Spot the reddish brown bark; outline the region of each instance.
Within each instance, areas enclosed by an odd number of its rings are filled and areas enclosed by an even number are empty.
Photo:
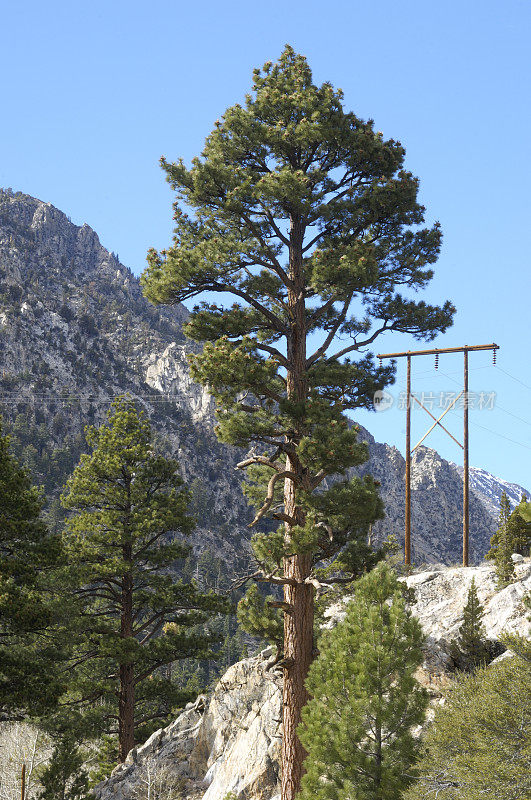
[[[135,741],[134,710],[135,698],[134,665],[129,663],[121,663],[119,669],[119,744],[119,761],[124,762],[130,750],[134,747]],[[130,570],[123,575],[122,581],[121,604],[121,628],[120,632],[121,638],[130,638],[133,634],[133,586],[132,575]],[[126,564],[132,562],[132,548],[126,534],[122,550],[123,557]]]
[[[134,669],[133,665],[120,665],[120,672],[119,716],[119,761],[124,762],[128,754],[135,744],[134,723],[134,697],[135,693],[134,678]]]
[[[303,763],[306,753],[297,735],[297,727],[301,720],[301,712],[308,699],[305,683],[312,657],[313,645],[313,586],[305,584],[294,586],[285,586],[284,599],[291,607],[291,613],[285,614],[284,633],[284,653],[287,665],[284,670],[283,693],[282,785],[282,800],[293,800],[299,790],[303,771]],[[300,555],[289,559],[285,565],[285,575],[302,582],[309,573],[310,557]]]
[[[300,789],[300,783],[303,773],[303,762],[306,754],[297,735],[297,727],[301,719],[301,712],[308,699],[305,683],[313,653],[313,586],[304,583],[311,570],[311,557],[307,555],[297,555],[284,560],[284,577],[297,581],[296,585],[284,585],[284,600],[289,605],[284,617],[284,654],[282,772],[282,800],[293,800]],[[289,329],[287,340],[287,394],[289,399],[304,402],[307,398],[306,343],[306,319],[302,249],[304,228],[300,220],[291,220],[289,277],[291,284],[288,289]],[[302,468],[295,453],[287,458],[286,469],[298,477],[285,479],[284,500],[284,512],[298,524],[304,524],[304,513],[297,503],[297,489],[304,481]],[[295,430],[290,442],[296,446],[300,440],[301,433]],[[286,523],[286,539],[289,543],[291,523]]]

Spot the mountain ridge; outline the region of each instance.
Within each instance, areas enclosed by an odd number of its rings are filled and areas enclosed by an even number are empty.
[[[54,206],[21,193],[0,191],[0,400],[17,452],[52,496],[56,517],[59,513],[57,497],[61,484],[84,448],[82,434],[85,423],[100,423],[113,397],[128,392],[149,414],[159,444],[179,460],[184,479],[192,485],[193,511],[199,522],[193,541],[197,550],[209,547],[229,561],[241,564],[248,556],[250,512],[240,487],[241,475],[234,470],[242,452],[217,442],[214,433],[214,404],[206,391],[191,380],[186,359],[198,346],[185,339],[181,327],[188,313],[184,306],[154,307],[143,297],[138,278],[101,244],[97,235],[87,224],[76,226]],[[419,447],[412,457],[413,556],[416,562],[457,562],[461,551],[461,480],[459,468],[429,448]],[[368,442],[369,461],[356,470],[360,474],[371,472],[380,482],[387,517],[374,526],[373,537],[377,543],[392,534],[403,540],[405,462],[398,449],[376,441],[366,429],[360,427],[360,438]],[[493,496],[508,484],[478,469],[471,471],[471,558],[476,561],[484,555],[497,524]]]

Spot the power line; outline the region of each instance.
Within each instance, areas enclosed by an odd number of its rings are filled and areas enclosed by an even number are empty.
[[[433,374],[435,367],[432,367],[431,369],[420,372],[415,372],[415,378],[423,377],[429,374]],[[484,369],[492,367],[491,363],[480,366],[469,368],[469,371],[475,371]],[[441,372],[439,373],[448,377],[450,375],[461,374],[461,369],[447,374]],[[396,388],[401,388],[405,389],[404,385],[400,385]]]
[[[514,380],[526,388],[530,389],[531,391],[531,386],[527,384],[520,379],[508,372],[498,365],[496,367],[506,375]]]
[[[448,378],[458,385],[460,385],[458,381],[450,377],[452,375],[461,374],[461,370],[448,373],[438,372],[443,376]],[[477,367],[469,368],[470,372],[484,369],[492,367],[492,364],[487,364]],[[420,373],[415,373],[416,378],[425,376],[425,375],[433,373],[434,368]],[[393,384],[393,388],[404,391],[407,389],[403,383],[396,383],[398,384]]]
[[[496,403],[495,408],[500,410],[505,413],[508,414],[523,423],[531,427],[531,422],[520,417],[516,415],[512,412],[499,405],[499,403]]]
[[[531,446],[510,438],[496,431],[494,431],[488,428],[473,420],[470,422],[477,427],[481,428],[486,431],[506,440],[513,443],[518,445],[528,450],[531,450]],[[454,413],[453,408],[451,413]]]
[[[531,426],[530,422],[508,410],[503,407],[497,402],[496,403],[495,408],[513,417],[526,425]],[[447,377],[455,383],[459,383],[453,379],[448,375],[444,373],[440,373]],[[511,438],[507,440],[512,441]],[[485,430],[489,430],[486,427]]]

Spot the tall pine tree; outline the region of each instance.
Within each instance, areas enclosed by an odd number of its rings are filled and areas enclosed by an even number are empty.
[[[161,162],[177,198],[174,206],[175,234],[173,245],[160,253],[150,251],[143,283],[146,296],[156,303],[174,303],[213,292],[193,312],[184,332],[205,346],[192,360],[193,376],[208,387],[218,401],[218,435],[224,442],[253,449],[239,466],[249,470],[250,492],[259,505],[253,525],[268,517],[283,523],[279,530],[255,535],[253,545],[257,566],[255,577],[283,587],[284,670],[282,800],[293,800],[300,784],[304,751],[295,733],[307,695],[304,683],[312,658],[314,592],[324,581],[350,579],[368,564],[366,537],[369,525],[383,513],[374,480],[344,480],[346,471],[367,459],[367,446],[356,441],[356,430],[348,425],[343,413],[360,407],[371,408],[374,392],[393,380],[393,367],[377,367],[365,349],[386,331],[404,331],[419,339],[430,339],[450,326],[454,307],[448,302],[441,308],[413,300],[407,295],[425,287],[432,276],[431,264],[437,260],[441,237],[439,226],[423,228],[424,208],[417,202],[418,180],[404,168],[404,149],[398,141],[387,140],[368,123],[343,109],[341,92],[329,84],[315,85],[306,59],[287,45],[278,63],[254,71],[252,92],[240,103],[228,109],[208,137],[201,155],[188,169],[183,162]],[[327,476],[344,476],[332,485]],[[329,572],[318,571],[324,561]]]
[[[424,659],[421,648],[423,637],[419,622],[409,612],[396,574],[384,563],[357,582],[354,597],[347,606],[345,618],[335,629],[325,632],[319,642],[320,654],[310,667],[307,684],[312,697],[302,713],[301,739],[308,752],[307,771],[302,781],[301,800],[395,800],[413,782],[412,769],[418,748],[411,729],[423,722],[428,697],[413,675]]]
[[[10,451],[9,438],[3,435],[0,423],[0,719],[23,716],[30,709],[35,714],[53,705],[62,686],[55,669],[60,652],[50,643],[47,633],[55,618],[56,612],[49,590],[47,576],[59,557],[59,544],[57,538],[49,535],[41,515],[43,500],[37,488],[32,486],[30,478]]]
[[[104,426],[85,430],[91,452],[83,456],[68,483],[63,502],[71,514],[64,537],[65,567],[63,580],[71,610],[71,622],[64,632],[73,640],[69,688],[56,717],[60,726],[64,709],[80,707],[83,711],[86,728],[98,733],[118,731],[120,762],[134,745],[168,717],[172,709],[190,697],[163,674],[162,667],[184,658],[210,658],[212,638],[207,631],[196,628],[218,612],[227,610],[226,600],[211,593],[202,593],[192,584],[175,579],[171,569],[191,548],[181,539],[193,530],[193,522],[186,512],[189,494],[183,487],[176,462],[156,454],[152,448],[149,422],[125,397],[114,401]]]

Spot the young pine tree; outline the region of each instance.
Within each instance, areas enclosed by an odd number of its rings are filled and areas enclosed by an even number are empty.
[[[278,62],[254,71],[252,92],[240,103],[228,109],[207,138],[202,154],[192,164],[161,162],[178,197],[174,206],[175,238],[168,251],[150,251],[143,279],[144,292],[154,303],[173,303],[207,297],[191,314],[185,333],[205,346],[192,360],[193,377],[209,387],[218,404],[218,438],[228,443],[253,449],[239,466],[249,470],[250,492],[259,507],[253,525],[268,517],[281,523],[280,529],[255,535],[256,578],[284,587],[282,800],[293,800],[299,788],[304,752],[295,734],[307,693],[304,684],[313,653],[314,591],[322,582],[321,564],[329,566],[327,580],[350,580],[372,563],[366,542],[369,525],[383,514],[374,480],[345,479],[346,471],[367,459],[367,449],[344,419],[345,411],[372,406],[373,393],[393,380],[393,367],[377,367],[366,348],[386,331],[400,331],[428,341],[451,324],[454,307],[448,302],[441,308],[412,299],[430,281],[441,243],[440,227],[423,228],[424,208],[417,202],[418,180],[404,168],[404,147],[342,107],[342,92],[328,83],[316,86],[306,59],[287,45]],[[332,475],[344,477],[337,484],[325,480]]]
[[[500,505],[499,512],[498,527],[491,539],[491,546],[486,555],[486,559],[493,559],[495,563],[495,568],[499,586],[502,587],[508,584],[512,579],[514,575],[514,565],[511,557],[513,552],[509,526],[509,522],[511,515],[511,509],[509,499],[504,491],[500,498]]]
[[[49,535],[41,516],[43,501],[37,488],[33,487],[26,471],[19,464],[10,451],[9,438],[3,435],[0,423],[0,718],[18,717],[30,710],[35,714],[54,704],[61,689],[56,670],[59,653],[51,644],[47,635],[55,617],[54,605],[46,591],[48,573],[58,558],[59,548],[57,538]]]
[[[302,713],[301,739],[308,753],[306,761],[307,771],[302,780],[301,800],[396,800],[411,783],[418,744],[410,731],[423,721],[428,697],[412,675],[423,659],[421,648],[423,637],[419,623],[409,612],[395,573],[383,563],[356,583],[354,599],[347,605],[345,618],[335,629],[325,632],[319,642],[320,653],[310,668],[307,683],[311,698]]]
[[[473,578],[470,586],[465,607],[463,613],[463,620],[452,648],[452,654],[457,667],[461,670],[467,672],[471,672],[489,662],[489,653],[485,638],[485,632],[482,622],[484,611],[477,594],[477,589]]]
[[[49,763],[45,767],[40,777],[40,782],[42,789],[37,800],[87,800],[88,776],[84,764],[84,759],[82,753],[75,743],[67,736],[59,738],[55,743],[54,749]]]
[[[126,398],[115,401],[102,428],[87,427],[86,434],[91,453],[83,455],[67,485],[62,503],[71,512],[64,538],[66,564],[64,580],[73,623],[65,630],[73,644],[69,691],[62,706],[83,708],[87,727],[98,733],[118,731],[120,762],[137,741],[166,719],[173,708],[189,697],[164,676],[160,668],[181,658],[210,658],[212,636],[196,627],[217,612],[227,610],[227,601],[211,593],[201,594],[193,584],[174,579],[172,568],[190,549],[176,534],[189,535],[194,524],[186,512],[189,496],[183,487],[176,462],[153,453],[149,422]]]
[[[507,536],[513,553],[517,553],[525,557],[530,556],[531,540],[531,525],[525,520],[525,510],[528,505],[526,496],[522,495],[520,503],[512,512],[507,525]]]
[[[423,745],[423,754],[417,769],[421,779],[404,795],[407,800],[502,800],[523,800],[531,797],[531,650],[529,638],[523,639],[515,644],[514,656],[482,668],[469,675],[462,675],[447,693],[444,704],[438,707],[433,722],[428,729]]]

